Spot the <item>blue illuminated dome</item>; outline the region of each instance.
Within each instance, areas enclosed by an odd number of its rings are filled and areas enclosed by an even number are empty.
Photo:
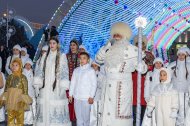
[[[71,40],[75,38],[83,44],[86,48],[90,54],[93,59],[96,53],[103,44],[108,40],[110,36],[109,34],[111,25],[116,22],[121,21],[128,23],[131,27],[133,31],[133,36],[137,35],[137,29],[135,28],[134,21],[139,15],[141,15],[147,18],[148,24],[144,31],[144,35],[148,36],[149,43],[151,42],[155,45],[154,49],[159,49],[156,51],[166,50],[170,47],[176,38],[184,31],[189,28],[190,25],[184,26],[185,24],[189,23],[190,17],[189,15],[190,5],[189,1],[185,0],[117,0],[117,3],[113,0],[76,0],[75,4],[73,4],[71,8],[64,17],[60,21],[60,15],[64,15],[58,12],[64,7],[60,6],[57,11],[58,15],[56,18],[56,12],[53,16],[50,23],[57,26],[58,28],[62,51],[67,53],[69,49],[69,44]],[[62,5],[72,5],[63,2]],[[151,32],[155,29],[155,33]],[[130,43],[133,43],[132,38]],[[152,39],[153,34],[154,34],[154,38]]]

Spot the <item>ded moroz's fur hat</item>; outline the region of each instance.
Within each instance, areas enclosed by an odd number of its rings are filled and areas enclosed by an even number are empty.
[[[125,39],[130,40],[131,36],[132,36],[132,32],[131,28],[127,23],[121,22],[116,22],[118,23],[114,23],[111,28],[111,32],[110,33],[112,38],[115,34],[118,34],[124,37]]]

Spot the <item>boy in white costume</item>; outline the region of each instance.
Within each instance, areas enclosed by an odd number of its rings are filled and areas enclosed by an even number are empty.
[[[171,75],[170,70],[169,70],[165,68],[161,68],[160,73],[160,84],[156,86],[152,92],[151,98],[150,99],[147,105],[148,105],[147,108],[146,116],[151,117],[152,117],[152,112],[154,109],[155,113],[156,121],[156,126],[175,126],[176,122],[177,115],[178,111],[178,104],[179,106],[178,99],[178,92],[173,88],[173,84],[171,82]],[[149,125],[145,125],[148,126],[152,126],[151,124]]]
[[[172,82],[174,85],[174,89],[176,89],[178,91],[179,95],[179,111],[176,125],[179,126],[183,126],[186,117],[186,113],[188,102],[188,90],[190,86],[190,74],[189,76],[190,70],[190,66],[188,62],[187,61],[187,51],[186,49],[182,47],[181,49],[180,47],[177,53],[177,60],[168,67],[169,68],[172,70],[173,70],[172,77]]]
[[[129,41],[131,37],[132,33],[132,31],[128,24],[127,24],[123,22],[118,22],[113,25],[111,29],[111,40],[107,42],[105,46],[102,47],[99,51],[96,56],[96,62],[100,64],[104,64],[105,70],[105,88],[103,92],[102,102],[100,126],[131,126],[133,125],[132,108],[132,104],[133,86],[132,77],[131,73],[135,71],[135,69],[144,74],[147,70],[147,66],[142,60],[142,64],[138,64],[138,48],[133,45],[131,45]]]
[[[24,66],[23,73],[27,78],[28,82],[28,93],[30,97],[31,97],[33,101],[32,105],[30,105],[30,110],[25,112],[24,115],[24,124],[27,125],[32,125],[34,122],[34,118],[36,114],[36,106],[35,91],[33,85],[33,78],[34,78],[32,66],[33,66],[33,64],[32,60],[28,58],[25,62]]]
[[[21,58],[20,51],[21,53],[21,49],[20,45],[15,45],[13,48],[13,55],[8,57],[7,59],[6,66],[6,71],[9,76],[12,72],[10,66],[11,66],[11,62],[16,58]]]
[[[89,62],[89,57],[88,53],[84,52],[83,51],[80,55],[80,67],[76,68],[73,73],[73,75],[71,81],[70,89],[69,94],[69,102],[72,103],[73,101],[73,96],[74,98],[74,105],[77,121],[77,126],[89,126],[90,124],[90,116],[91,104],[93,104],[96,91],[97,87],[97,79],[95,71],[90,65]]]
[[[104,79],[105,75],[104,66],[101,66],[94,61],[91,66],[92,66],[92,68],[96,71],[97,79],[97,88],[95,96],[93,105],[91,107],[90,123],[90,126],[99,126],[100,113],[101,103],[101,97],[102,93],[103,85],[102,86]]]
[[[1,96],[4,92],[5,86],[5,77],[3,73],[1,71],[0,73],[0,94]],[[0,107],[0,122],[4,122],[5,120],[5,110],[4,105],[1,109]]]

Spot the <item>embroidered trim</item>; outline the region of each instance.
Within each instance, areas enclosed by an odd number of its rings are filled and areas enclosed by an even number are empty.
[[[116,119],[131,119],[132,117],[132,115],[121,115],[120,111],[121,113],[120,107],[121,109],[121,97],[122,83],[123,82],[119,81],[117,83],[117,90],[116,97],[117,101],[116,106]]]
[[[124,63],[122,64],[120,69],[119,72],[120,73],[124,73],[125,68],[126,64],[126,62],[122,62]]]
[[[122,73],[124,73],[125,68],[126,64],[125,60],[123,63],[124,64],[122,64],[119,72]],[[125,54],[125,57],[128,57],[128,54]],[[126,51],[128,51],[128,47],[126,47]]]

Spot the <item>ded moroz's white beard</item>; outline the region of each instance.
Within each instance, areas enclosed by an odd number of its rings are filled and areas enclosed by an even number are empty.
[[[122,63],[124,59],[125,56],[124,51],[125,50],[128,43],[128,41],[123,39],[124,40],[115,41],[112,45],[107,53],[106,57],[106,61],[105,63],[106,67],[116,67]]]
[[[124,39],[117,40],[113,38],[112,40],[114,40],[114,44],[113,42],[112,46],[119,44],[120,45],[121,44],[125,44],[123,43],[127,44],[128,42],[128,40]]]

